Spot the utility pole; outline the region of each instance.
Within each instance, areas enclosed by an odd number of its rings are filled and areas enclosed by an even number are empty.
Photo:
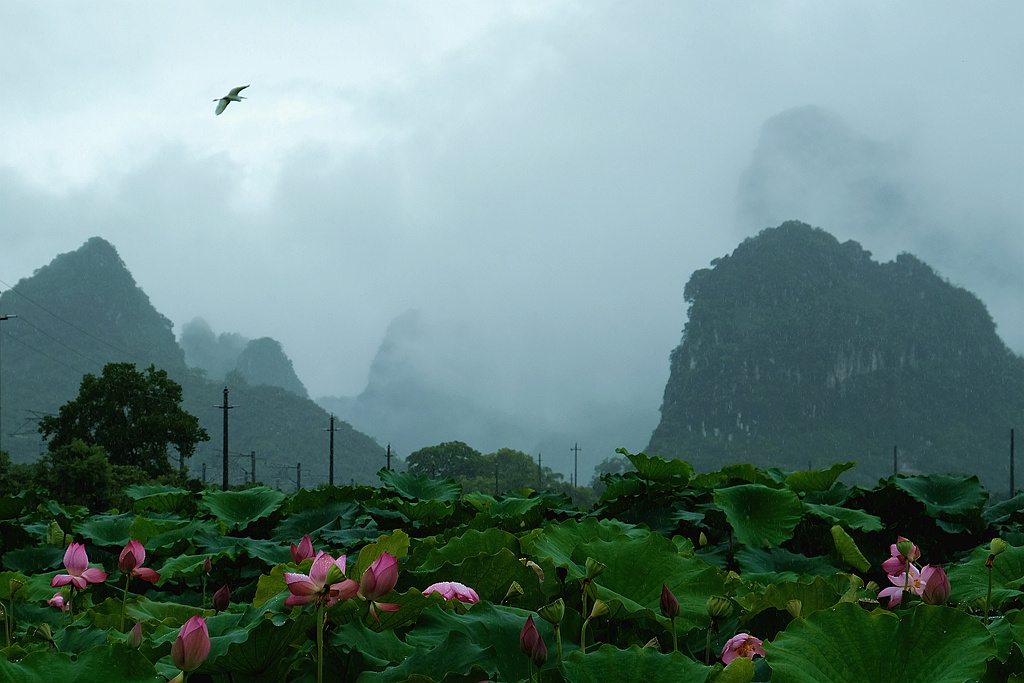
[[[329,440],[329,485],[334,486],[334,432],[339,430],[335,429],[333,412],[330,416],[330,427],[324,431],[329,431],[330,435]]]
[[[897,445],[894,445],[893,450],[893,476],[896,476],[898,473],[898,452]]]
[[[223,489],[227,491],[229,484],[229,451],[228,447],[229,441],[229,428],[228,411],[234,407],[228,404],[228,388],[225,384],[223,391],[223,405],[213,407],[223,409]]]
[[[495,468],[494,472],[495,478],[495,495],[499,495],[499,490],[498,467],[498,459],[496,455],[495,460]]]
[[[297,479],[296,484],[297,488],[296,491],[301,490],[301,462],[299,462],[296,467],[297,471]]]
[[[538,452],[537,476],[538,486],[539,491],[542,487],[542,456],[541,452]]]
[[[250,454],[251,460],[251,480],[254,486],[257,480],[256,477],[256,452],[252,450]]]
[[[574,486],[579,487],[578,470],[578,454],[581,449],[579,447],[577,441],[572,450],[574,453]]]
[[[13,315],[5,315],[0,317],[0,322],[8,320],[12,318],[16,318],[19,316]],[[2,421],[0,421],[0,452],[2,452]],[[2,331],[0,331],[0,349],[2,349]],[[2,359],[2,354],[0,354],[0,359]],[[2,403],[2,399],[0,399],[0,403]],[[1,385],[0,389],[2,389]]]
[[[202,463],[202,478],[205,485],[206,482],[206,463]]]
[[[1014,479],[1015,475],[1014,468],[1014,429],[1011,427],[1010,434],[1010,471],[1009,475],[1010,491],[1010,497],[1012,498],[1015,494],[1015,483]]]
[[[387,469],[390,470],[391,468],[390,464],[391,456],[391,452],[390,443],[388,443],[387,448],[387,452],[386,456],[387,460]]]

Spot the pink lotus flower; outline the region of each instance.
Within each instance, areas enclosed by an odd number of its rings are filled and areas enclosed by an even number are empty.
[[[667,586],[664,583],[659,603],[660,610],[664,617],[671,619],[679,616],[680,608],[678,600]]]
[[[379,622],[375,608],[385,611],[392,612],[399,610],[401,605],[390,603],[382,603],[375,601],[390,592],[397,583],[398,574],[397,559],[389,553],[382,553],[364,572],[359,583],[358,595],[370,602],[370,612],[374,619]]]
[[[924,602],[930,605],[945,605],[949,597],[951,588],[949,580],[946,574],[942,568],[938,566],[933,567],[927,566],[921,573],[925,585],[921,595]]]
[[[183,672],[191,672],[198,668],[209,654],[211,647],[210,639],[205,618],[197,615],[192,617],[182,626],[176,639],[171,648],[171,657],[175,666]]]
[[[920,549],[915,545],[911,543],[911,549],[909,557],[903,555],[897,547],[897,543],[902,542],[908,542],[909,540],[902,536],[898,536],[898,542],[891,545],[891,557],[882,563],[883,569],[890,575],[901,574],[905,572],[908,564],[920,558]]]
[[[118,566],[119,570],[123,573],[130,576],[135,576],[154,583],[159,580],[160,574],[149,568],[141,567],[146,555],[145,550],[141,543],[135,540],[130,540],[121,552],[119,557]]]
[[[286,606],[303,605],[313,601],[319,605],[331,606],[339,600],[350,598],[357,594],[360,586],[358,582],[344,578],[346,556],[342,555],[337,560],[321,550],[314,559],[309,575],[285,572],[284,576],[289,590],[292,594],[286,599]]]
[[[737,657],[745,657],[749,659],[753,659],[755,655],[765,656],[765,652],[762,646],[763,641],[746,633],[739,633],[728,641],[723,648],[721,656],[722,662],[727,665]]]
[[[520,639],[520,647],[522,652],[528,656],[532,656],[532,654],[536,641],[541,639],[531,614],[521,630]]]
[[[77,543],[73,543],[68,546],[64,556],[64,565],[69,573],[56,575],[51,582],[51,587],[61,586],[71,583],[79,589],[85,589],[88,583],[97,583],[105,581],[107,577],[107,573],[97,568],[88,568],[89,561],[84,546]]]
[[[59,609],[63,611],[67,611],[70,609],[70,605],[66,603],[65,599],[62,594],[62,593],[58,592],[53,595],[53,597],[47,600],[48,604]]]
[[[426,588],[423,592],[424,595],[435,592],[440,593],[446,600],[455,599],[465,603],[477,603],[480,599],[475,590],[459,582],[437,582]]]
[[[218,612],[227,610],[230,603],[230,588],[225,584],[214,593],[212,600],[213,608]]]
[[[133,628],[129,632],[126,642],[129,647],[136,648],[140,647],[142,642],[142,632],[141,621],[137,621]]]
[[[295,544],[291,544],[291,553],[294,563],[298,565],[304,560],[308,558],[314,558],[315,555],[309,534],[306,534],[297,546]]]
[[[881,590],[878,595],[879,598],[889,598],[888,608],[891,608],[901,603],[904,590],[920,596],[924,592],[926,579],[924,572],[932,573],[932,568],[926,565],[922,570],[918,570],[914,565],[910,564],[907,572],[887,576],[894,586]]]

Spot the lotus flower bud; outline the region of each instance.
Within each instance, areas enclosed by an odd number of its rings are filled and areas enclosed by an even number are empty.
[[[203,573],[209,575],[212,571],[212,561],[208,556],[204,561],[202,571]]]
[[[593,559],[588,557],[585,564],[586,572],[586,579],[591,580],[603,573],[606,568],[606,565]]]
[[[940,566],[930,567],[921,598],[926,604],[933,605],[945,605],[949,597],[951,587],[947,575]]]
[[[728,598],[721,596],[710,596],[706,603],[706,610],[709,616],[713,618],[726,618],[732,614],[733,610],[733,604]]]
[[[672,592],[664,583],[662,590],[659,603],[660,611],[665,618],[672,619],[678,617],[680,610],[678,600]]]
[[[133,627],[129,632],[127,638],[127,643],[130,648],[140,648],[142,641],[142,632],[141,621],[137,621]]]
[[[538,609],[538,612],[541,617],[550,623],[558,626],[564,617],[565,606],[563,598],[560,598],[555,601]]]
[[[1009,545],[1006,541],[1000,538],[993,538],[990,543],[990,554],[995,555],[999,555],[1007,549]]]
[[[212,601],[214,609],[218,612],[227,610],[230,602],[230,591],[228,585],[225,584],[214,593]]]
[[[206,620],[199,616],[193,616],[181,628],[178,635],[171,648],[171,658],[175,666],[182,671],[189,672],[193,671],[199,667],[209,654],[211,646]]]
[[[800,618],[802,610],[802,601],[798,599],[792,599],[787,602],[785,606],[787,611],[795,618]]]
[[[530,656],[535,666],[541,668],[546,662],[548,656],[548,652],[546,646],[542,637],[538,634],[537,638],[533,645]]]
[[[704,547],[707,545],[708,541],[706,534],[702,531],[699,535],[698,543],[700,547]]]
[[[521,631],[520,636],[520,647],[522,652],[531,657],[535,641],[540,638],[539,633],[536,628],[532,615],[526,621]]]

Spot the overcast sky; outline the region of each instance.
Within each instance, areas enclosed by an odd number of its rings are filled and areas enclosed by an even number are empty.
[[[904,230],[792,215],[861,244],[882,261],[909,250],[985,300],[1010,348],[1024,353],[1024,6],[1023,2],[616,2],[543,0],[539,2],[7,2],[0,5],[0,279],[9,286],[96,234],[110,241],[158,310],[180,327],[198,315],[218,331],[280,340],[311,396],[359,394],[390,320],[415,308],[437,333],[437,371],[481,395],[498,392],[509,411],[527,405],[553,411],[596,400],[630,401],[656,414],[668,374],[668,357],[686,321],[682,290],[690,275],[763,228],[737,213],[737,192],[767,119],[810,104],[833,113],[854,131],[891,152],[918,222]],[[215,117],[213,99],[247,83],[246,98]]]

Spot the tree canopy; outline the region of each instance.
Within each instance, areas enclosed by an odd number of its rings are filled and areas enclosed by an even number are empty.
[[[198,419],[181,408],[182,392],[180,385],[169,378],[166,372],[151,366],[141,373],[133,363],[110,363],[105,366],[100,377],[90,374],[83,375],[78,397],[61,407],[58,415],[43,417],[39,423],[39,431],[48,441],[51,454],[71,445],[74,440],[102,447],[112,465],[135,466],[153,477],[170,472],[168,449],[173,446],[181,458],[191,457],[198,443],[210,440],[206,430],[199,426]]]

